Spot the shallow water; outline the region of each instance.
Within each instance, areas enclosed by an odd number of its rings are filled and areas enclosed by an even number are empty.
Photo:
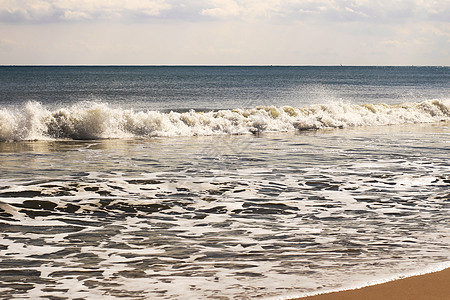
[[[334,289],[439,265],[449,261],[450,124],[446,122],[363,127],[246,135],[167,137],[78,141],[71,140],[0,142],[0,293],[6,298],[57,296],[64,298],[124,297],[135,299],[211,298],[224,299],[264,298]]]

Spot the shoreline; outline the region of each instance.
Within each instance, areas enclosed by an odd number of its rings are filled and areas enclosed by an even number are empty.
[[[377,283],[358,288],[339,291],[333,291],[312,295],[298,296],[282,299],[299,300],[351,300],[364,299],[368,300],[383,299],[406,299],[410,300],[429,299],[448,299],[450,292],[450,267],[433,272],[424,274],[413,275],[409,277],[404,277],[381,283]]]

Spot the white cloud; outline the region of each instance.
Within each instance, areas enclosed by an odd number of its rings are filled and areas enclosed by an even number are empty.
[[[68,10],[64,12],[63,17],[64,19],[69,20],[87,20],[92,19],[92,16],[85,12]]]
[[[0,64],[28,63],[33,64],[85,64],[282,64],[431,64],[450,65],[450,1],[418,0],[194,0],[186,1],[174,0],[0,0]]]
[[[400,23],[410,19],[446,22],[450,22],[450,1],[424,0],[380,0],[376,1],[366,0],[193,0],[189,1],[175,0],[34,0],[0,0],[0,22],[44,22],[92,20],[123,20],[140,22],[145,19],[155,17],[181,20],[200,21],[206,17],[221,20],[275,20],[287,22],[294,20],[316,19],[322,22],[345,22],[352,21],[375,22],[395,22]]]
[[[266,18],[268,19],[279,16],[289,6],[283,7],[283,3],[287,4],[291,1],[271,0],[244,0],[246,1],[238,0],[212,0],[205,3],[208,8],[202,9],[201,14],[206,16],[217,17],[223,19],[229,17],[235,18],[238,17],[245,20],[254,19],[262,19]]]
[[[165,0],[129,0],[125,1],[115,0],[49,0],[0,0],[0,22],[44,22],[67,21],[92,20],[117,19],[138,19],[143,17],[156,16],[160,15],[163,11],[171,9],[172,5]]]
[[[205,2],[207,7],[201,11],[201,14],[222,19],[229,17],[234,19],[238,17],[245,20],[252,19],[268,19],[275,18],[287,20],[301,20],[312,18],[330,22],[362,21],[377,22],[402,22],[409,19],[434,20],[450,22],[450,1],[406,0],[382,0],[376,1],[362,0],[260,0],[214,0]]]
[[[207,16],[218,17],[220,18],[235,17],[239,15],[242,9],[235,1],[231,0],[217,0],[213,1],[213,8],[208,8],[201,10],[201,14]]]

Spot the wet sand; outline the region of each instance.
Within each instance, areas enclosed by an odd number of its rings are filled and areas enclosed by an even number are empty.
[[[424,275],[410,277],[359,289],[325,294],[300,298],[300,299],[315,300],[350,300],[365,299],[363,300],[394,299],[398,300],[405,299],[411,300],[436,299],[450,299],[450,268],[441,271]]]

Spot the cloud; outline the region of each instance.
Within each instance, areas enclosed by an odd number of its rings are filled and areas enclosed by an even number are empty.
[[[290,1],[270,0],[248,0],[244,1],[240,0],[212,0],[205,3],[208,8],[202,9],[200,13],[205,16],[217,17],[223,19],[229,17],[235,18],[238,17],[242,19],[252,19],[271,18],[281,16],[280,13],[284,10],[289,9],[289,5],[283,7],[283,3],[289,4]]]
[[[96,0],[94,1],[84,0],[0,0],[0,22],[38,22],[43,23],[63,21],[98,20],[131,19],[140,19],[148,17],[152,17],[160,15],[164,11],[169,9],[173,6],[165,0],[129,0],[125,1],[117,0]]]
[[[239,16],[240,12],[241,12],[241,8],[235,1],[231,0],[216,0],[213,2],[214,7],[212,8],[202,9],[201,12],[202,15],[223,18]]]
[[[82,20],[88,20],[92,19],[92,16],[88,13],[81,11],[66,10],[62,16],[61,18],[65,20],[75,20],[73,21]]]
[[[450,22],[450,1],[410,0],[381,0],[377,1],[365,0],[287,0],[283,1],[277,0],[212,0],[205,3],[207,7],[201,10],[201,14],[205,16],[215,17],[219,19],[231,18],[235,19],[238,17],[245,20],[252,19],[267,19],[294,20],[317,19],[330,22],[349,22],[356,21],[379,22],[388,22],[397,23],[412,19]]]
[[[410,20],[420,20],[444,22],[450,22],[450,1],[426,0],[380,0],[376,1],[366,0],[192,0],[188,1],[178,0],[33,0],[0,0],[0,22],[50,23],[55,22],[77,22],[89,20],[93,22],[106,20],[136,22],[154,19],[168,19],[180,21],[224,20],[263,21],[268,21],[272,20],[286,22],[294,21],[317,20],[324,22],[351,22],[356,21],[382,23],[380,22],[401,23]]]

